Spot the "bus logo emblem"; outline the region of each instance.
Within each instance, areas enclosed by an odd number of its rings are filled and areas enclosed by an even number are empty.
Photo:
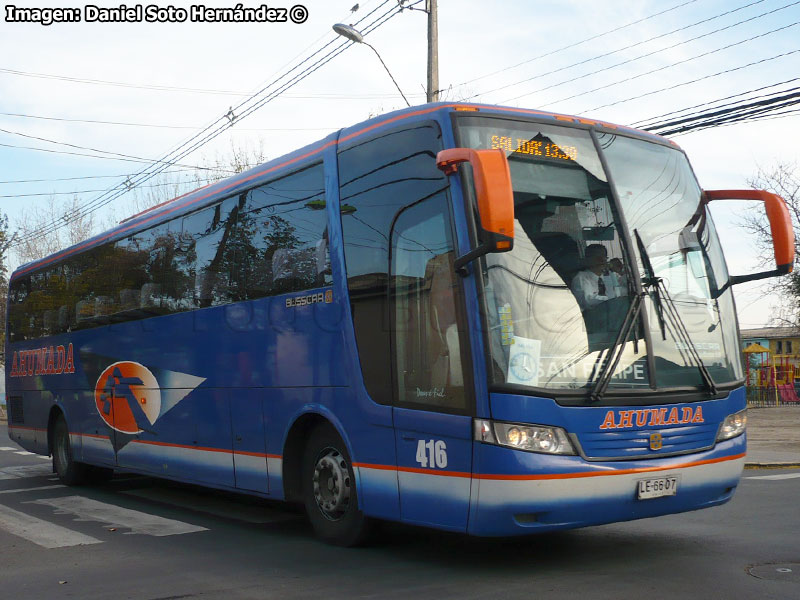
[[[95,399],[98,412],[107,425],[116,431],[134,435],[149,429],[161,415],[161,391],[155,377],[147,367],[138,363],[124,361],[112,364],[105,369],[98,379],[95,388]]]
[[[651,433],[649,439],[649,446],[651,450],[656,451],[661,449],[663,445],[662,435],[659,433]]]

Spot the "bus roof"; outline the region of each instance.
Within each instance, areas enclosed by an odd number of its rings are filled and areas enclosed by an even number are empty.
[[[283,172],[287,173],[320,158],[323,151],[332,146],[348,142],[363,135],[391,127],[396,123],[410,119],[432,118],[435,113],[468,112],[478,112],[484,114],[528,116],[560,124],[579,124],[599,127],[677,147],[675,143],[655,134],[598,120],[537,110],[481,104],[467,103],[439,102],[394,111],[339,130],[318,141],[228,178],[202,187],[157,205],[123,220],[115,227],[47,257],[21,265],[11,274],[11,280],[102,244],[151,227],[171,218],[185,214],[257,184],[260,180],[270,178]]]

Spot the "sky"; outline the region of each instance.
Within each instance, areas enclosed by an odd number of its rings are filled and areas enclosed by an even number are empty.
[[[280,0],[269,7],[284,8],[300,22],[196,22],[189,14],[184,22],[85,22],[86,6],[119,7],[121,3],[60,2],[59,6],[79,9],[82,22],[49,24],[10,22],[7,3],[0,21],[0,212],[8,214],[13,230],[23,211],[45,205],[52,194],[60,203],[76,195],[83,206],[214,123],[228,123],[224,115],[262,89],[273,91],[341,44],[345,50],[248,116],[237,108],[233,125],[180,161],[184,165],[199,165],[230,153],[231,147],[260,148],[272,159],[347,126],[406,105],[371,49],[339,39],[330,26],[340,21],[364,30],[385,15],[387,20],[367,35],[412,105],[425,103],[427,18],[421,3],[400,12],[392,0],[328,0],[306,0],[302,6]],[[800,0],[564,0],[560,2],[439,0],[439,74],[443,100],[465,100],[546,110],[631,125],[657,116],[800,77]],[[760,168],[769,170],[779,163],[800,164],[800,112],[789,117],[736,124],[676,136],[672,139],[685,149],[704,189],[743,189]],[[756,270],[755,249],[739,224],[746,202],[712,206],[732,274]],[[765,326],[774,315],[773,281],[734,288],[742,328]],[[127,193],[96,212],[98,220],[110,225],[130,215],[133,205]],[[191,4],[172,0],[140,6],[188,8]],[[22,0],[13,6],[42,9],[43,4]],[[204,7],[234,7],[234,2],[207,2]],[[243,1],[244,7],[260,7],[257,1]],[[145,160],[136,163],[109,152]],[[302,63],[289,77],[280,77]]]

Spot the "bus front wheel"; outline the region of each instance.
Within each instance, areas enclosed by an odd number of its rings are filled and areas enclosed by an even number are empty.
[[[341,438],[331,426],[326,425],[315,428],[305,450],[303,462],[303,495],[306,512],[317,536],[328,543],[341,546],[354,546],[364,541],[368,530],[368,520],[359,509],[355,480],[351,459]]]

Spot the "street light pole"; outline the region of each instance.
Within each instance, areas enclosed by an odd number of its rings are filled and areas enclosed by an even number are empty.
[[[439,101],[439,84],[438,61],[438,13],[437,0],[427,0],[428,6],[428,49],[427,72],[427,102],[435,102]]]
[[[350,25],[340,24],[336,24],[332,27],[336,33],[356,43],[360,43],[365,45],[372,49],[380,61],[409,108],[411,106],[401,89],[378,52],[374,47],[365,41],[362,34]]]

